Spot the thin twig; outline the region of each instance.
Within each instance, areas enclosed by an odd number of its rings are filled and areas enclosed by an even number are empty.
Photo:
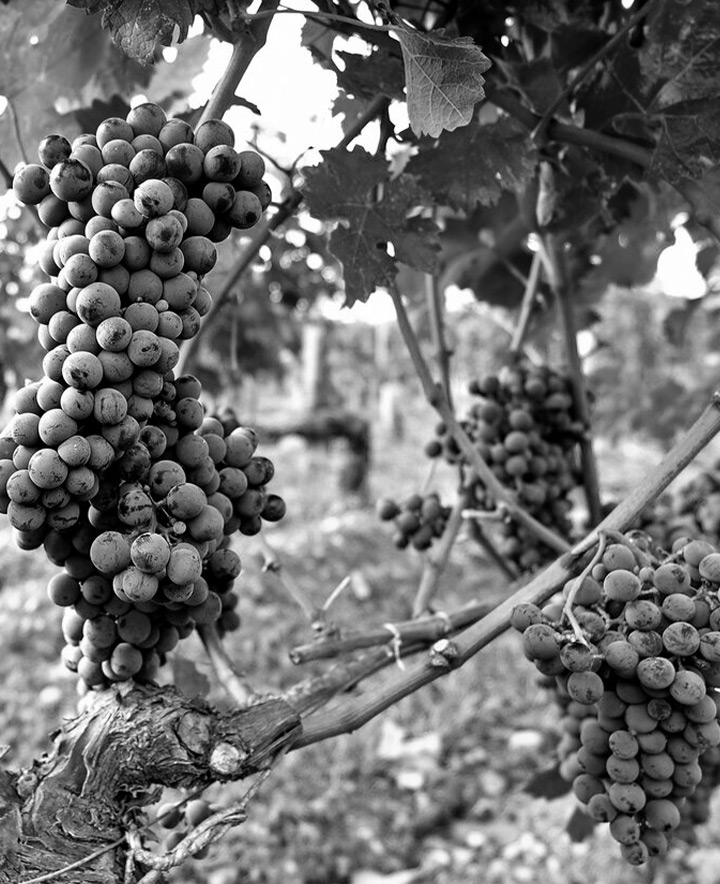
[[[720,430],[720,394],[714,394],[712,401],[684,436],[634,490],[599,526],[573,547],[570,554],[562,556],[477,622],[452,640],[454,656],[446,667],[437,667],[430,660],[396,674],[377,691],[342,701],[338,706],[305,719],[302,732],[292,750],[344,733],[352,732],[403,698],[469,660],[490,642],[509,628],[512,611],[520,603],[543,604],[571,578],[579,574],[592,556],[602,531],[624,531],[633,523],[639,513],[662,492],[714,437]]]
[[[419,618],[430,610],[430,603],[438,588],[439,580],[448,563],[451,552],[463,523],[463,512],[468,502],[469,490],[460,488],[442,535],[427,553],[420,581],[413,605],[412,611],[413,617]]]
[[[0,158],[0,176],[5,183],[8,190],[12,188],[13,184],[13,174],[2,160]]]
[[[401,297],[395,290],[391,294],[395,307],[399,328],[429,404],[435,408],[457,443],[469,465],[477,474],[480,480],[498,503],[505,506],[511,516],[551,549],[561,553],[570,550],[570,544],[535,519],[517,503],[515,496],[511,491],[503,486],[481,456],[466,433],[460,425],[444,394],[442,386],[434,382],[409,319]]]
[[[648,0],[635,14],[631,16],[619,30],[602,46],[593,54],[545,111],[532,134],[532,138],[537,141],[542,141],[549,123],[559,108],[593,72],[597,64],[611,53],[631,30],[638,24],[644,20],[647,16],[661,0]]]
[[[234,665],[223,646],[214,624],[198,625],[198,632],[208,657],[214,669],[219,682],[239,707],[248,706],[257,695],[250,685],[243,681],[235,669]]]
[[[542,264],[539,252],[534,252],[529,274],[526,283],[521,304],[517,325],[515,327],[510,345],[510,353],[517,356],[521,351],[534,305],[536,300],[540,278],[540,272]]]
[[[509,580],[515,580],[520,574],[519,570],[504,556],[497,549],[491,538],[485,531],[480,521],[474,518],[468,518],[468,528],[473,540],[478,544]]]
[[[322,610],[310,600],[305,591],[288,573],[275,550],[262,533],[257,536],[257,541],[262,549],[264,560],[262,568],[263,573],[271,574],[278,583],[301,609],[311,625],[321,621],[324,617]]]
[[[26,164],[28,163],[28,158],[19,124],[19,119],[15,108],[14,103],[11,99],[7,99],[7,109],[10,117],[17,146],[23,162]]]
[[[221,118],[233,104],[236,91],[251,62],[260,49],[265,45],[269,28],[279,4],[279,0],[264,0],[262,21],[251,23],[241,32],[233,46],[232,54],[228,64],[216,86],[200,118],[199,124],[214,118]]]
[[[448,402],[452,405],[452,396],[450,380],[450,363],[451,353],[447,345],[444,322],[444,300],[437,275],[428,273],[424,276],[426,300],[430,317],[431,332],[441,379]]]
[[[561,324],[576,414],[583,426],[583,432],[580,441],[581,464],[583,483],[591,525],[596,525],[602,520],[602,505],[600,496],[598,472],[591,431],[591,415],[585,376],[577,344],[577,333],[571,291],[565,259],[559,244],[554,236],[549,234],[542,237],[539,253],[543,260],[547,277],[557,302],[560,314]]]
[[[490,601],[475,601],[455,611],[438,613],[405,621],[385,624],[361,632],[342,634],[336,637],[324,637],[310,643],[293,648],[290,653],[290,658],[293,663],[300,665],[314,660],[331,658],[357,650],[386,645],[394,641],[397,636],[403,644],[430,643],[465,627],[483,617],[495,604]]]

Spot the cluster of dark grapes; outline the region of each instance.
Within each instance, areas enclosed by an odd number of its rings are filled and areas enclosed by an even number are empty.
[[[30,307],[45,354],[42,380],[25,385],[15,396],[15,415],[0,445],[0,511],[6,513],[21,549],[44,548],[51,561],[65,569],[50,580],[49,597],[63,607],[64,661],[88,687],[104,687],[114,681],[151,678],[169,650],[198,625],[216,623],[221,633],[239,625],[233,584],[242,564],[229,545],[233,533],[256,534],[263,523],[283,517],[283,499],[266,491],[275,469],[268,458],[256,455],[257,435],[229,413],[219,418],[205,416],[199,381],[191,375],[175,377],[180,341],[194,337],[212,301],[201,280],[216,262],[213,242],[225,238],[231,226],[251,226],[263,212],[262,159],[251,152],[234,152],[232,130],[219,120],[207,121],[194,133],[183,121],[168,119],[160,107],[147,103],[130,111],[126,120],[112,118],[71,144],[61,136],[49,136],[40,143],[41,165],[25,166],[17,173],[13,188],[23,202],[36,204],[42,221],[51,226],[41,264],[52,279],[31,292]],[[213,199],[219,188],[230,188],[234,196],[227,211]]]
[[[445,529],[450,511],[450,507],[443,505],[438,494],[434,492],[423,494],[413,494],[399,503],[389,497],[381,498],[377,504],[377,513],[381,520],[393,522],[394,527],[393,542],[398,548],[403,549],[411,545],[415,550],[422,551],[429,549],[435,539],[441,537]]]
[[[690,799],[697,795],[699,809],[718,780],[720,656],[720,555],[707,541],[678,538],[670,556],[660,562],[646,554],[650,544],[611,543],[588,576],[567,582],[561,598],[542,609],[529,603],[515,607],[512,617],[513,626],[522,632],[524,653],[551,682],[564,714],[563,734],[559,747],[561,775],[572,784],[573,791],[593,821],[609,823],[611,835],[619,842],[622,855],[633,865],[667,852],[669,837],[703,816],[694,813]],[[577,621],[573,626],[566,606]]]
[[[576,419],[570,381],[567,377],[547,366],[535,366],[523,362],[470,384],[470,392],[476,399],[461,424],[483,459],[501,482],[515,492],[519,503],[540,522],[565,537],[569,536],[572,526],[568,516],[573,507],[568,495],[579,483],[578,444],[583,432],[582,424]],[[546,562],[555,553],[538,545],[538,541],[508,516],[500,525],[499,552],[525,572]],[[460,449],[445,425],[436,427],[436,437],[426,445],[426,454],[431,457],[444,457],[449,463],[468,465]],[[474,499],[468,505],[494,512],[498,503],[480,480],[474,480]]]

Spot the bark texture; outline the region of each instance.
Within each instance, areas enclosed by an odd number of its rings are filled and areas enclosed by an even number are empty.
[[[0,770],[0,884],[16,884],[59,870],[124,837],[133,810],[158,800],[160,786],[194,790],[217,781],[240,780],[267,767],[278,752],[295,741],[301,730],[298,714],[285,702],[274,698],[243,710],[219,711],[199,698],[190,699],[167,687],[124,685],[96,695],[79,716],[65,724],[56,736],[54,751],[18,774]],[[62,874],[52,880],[66,884],[118,884],[123,881],[126,846],[112,848],[84,868]]]

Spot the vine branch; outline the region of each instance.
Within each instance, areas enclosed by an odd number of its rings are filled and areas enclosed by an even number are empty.
[[[663,491],[712,439],[720,430],[720,393],[715,393],[712,400],[688,431],[654,469],[649,472],[632,493],[568,554],[562,556],[472,626],[450,641],[440,654],[430,654],[422,663],[398,673],[378,691],[340,702],[337,706],[307,718],[303,723],[303,731],[292,746],[292,750],[355,730],[403,698],[465,663],[509,627],[511,614],[515,606],[522,603],[543,604],[571,578],[580,574],[590,559],[603,531],[626,531],[639,513]]]
[[[269,28],[279,5],[279,0],[264,0],[262,19],[258,22],[250,22],[234,44],[230,60],[200,117],[199,124],[214,118],[221,118],[234,101],[236,91],[251,62],[260,49],[265,45]]]
[[[576,325],[571,291],[565,259],[557,240],[553,235],[549,234],[541,238],[541,248],[538,253],[544,262],[547,276],[558,306],[576,413],[583,426],[583,432],[580,442],[582,477],[591,525],[598,525],[602,518],[602,505],[600,495],[597,463],[594,451],[591,430],[591,415],[586,381],[581,359],[578,350]]]
[[[402,644],[427,643],[457,631],[475,622],[492,609],[494,603],[487,601],[476,601],[464,606],[458,610],[450,612],[444,612],[371,628],[365,631],[330,637],[320,638],[313,642],[293,648],[290,653],[290,658],[294,664],[302,664],[315,660],[336,657],[353,651],[390,644],[397,637]]]

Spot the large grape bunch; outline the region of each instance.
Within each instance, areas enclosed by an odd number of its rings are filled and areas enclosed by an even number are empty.
[[[709,789],[718,783],[717,748],[720,744],[718,713],[720,672],[720,554],[707,541],[678,538],[671,555],[661,562],[647,555],[649,542],[643,548],[620,542],[609,544],[589,575],[567,582],[562,598],[541,608],[532,604],[517,605],[512,614],[512,625],[522,632],[524,653],[544,676],[551,679],[563,712],[563,734],[558,748],[561,772],[593,821],[607,822],[624,858],[634,865],[666,853],[671,835],[685,833],[693,820],[702,819]],[[576,619],[568,617],[567,605]]]
[[[61,135],[46,136],[38,148],[42,164],[25,165],[15,174],[14,191],[23,203],[37,205],[39,217],[50,229],[39,263],[52,279],[32,291],[28,302],[44,349],[43,378],[20,389],[15,396],[15,415],[0,442],[0,511],[6,513],[21,549],[44,548],[51,561],[64,569],[48,582],[51,601],[63,607],[64,663],[79,674],[83,686],[100,689],[115,681],[151,679],[173,645],[200,625],[215,623],[221,633],[239,625],[233,586],[242,562],[230,545],[234,533],[256,534],[263,520],[275,521],[284,515],[284,502],[266,488],[275,471],[271,460],[256,453],[257,435],[231,415],[207,417],[200,401],[201,385],[192,375],[175,377],[181,342],[195,336],[212,299],[201,281],[216,261],[215,242],[258,221],[269,200],[262,159],[252,151],[235,152],[233,131],[220,120],[209,120],[194,130],[181,120],[169,119],[158,105],[145,104],[131,110],[126,119],[106,119],[93,135],[82,135],[71,144]]]
[[[570,381],[566,376],[547,366],[536,366],[523,362],[471,383],[469,390],[475,400],[461,424],[479,453],[501,483],[516,493],[519,504],[540,522],[566,537],[572,532],[569,514],[572,509],[570,494],[579,484],[579,444],[584,428],[575,415]],[[544,547],[509,515],[500,524],[499,551],[523,571],[530,571],[553,557],[556,553]],[[444,457],[449,463],[471,468],[447,427],[441,423],[436,429],[436,437],[426,445],[426,454],[431,457]],[[472,481],[474,498],[468,505],[491,512],[498,508],[498,502],[473,472]]]

